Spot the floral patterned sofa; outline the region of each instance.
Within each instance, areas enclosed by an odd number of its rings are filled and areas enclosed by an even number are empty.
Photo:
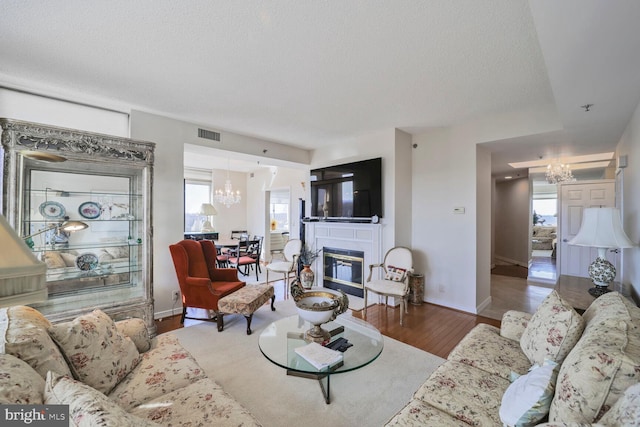
[[[260,425],[251,414],[230,396],[212,379],[208,378],[192,356],[183,348],[172,333],[164,334],[150,340],[142,319],[131,319],[115,322],[99,309],[68,322],[53,325],[35,309],[23,305],[0,309],[0,404],[69,404],[70,425],[85,426],[210,426],[255,426]]]
[[[608,293],[595,300],[581,316],[554,291],[543,302],[533,315],[515,311],[505,312],[500,329],[480,323],[451,351],[446,362],[437,369],[416,392],[410,402],[388,422],[386,426],[521,426],[541,424],[547,426],[588,426],[595,422],[599,426],[640,426],[640,309],[618,292]]]

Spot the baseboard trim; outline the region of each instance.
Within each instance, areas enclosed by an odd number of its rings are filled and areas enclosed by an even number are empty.
[[[494,255],[494,258],[501,261],[506,262],[510,264],[521,266],[527,268],[528,268],[528,261],[526,262],[521,261],[512,259],[498,255]]]

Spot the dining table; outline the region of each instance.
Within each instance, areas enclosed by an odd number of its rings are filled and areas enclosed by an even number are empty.
[[[213,240],[214,243],[217,249],[224,248],[235,248],[237,247],[239,243],[239,239],[224,238],[220,238],[220,239]]]

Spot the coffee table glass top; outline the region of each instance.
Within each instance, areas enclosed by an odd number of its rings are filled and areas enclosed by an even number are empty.
[[[267,327],[261,334],[259,338],[259,347],[264,356],[275,364],[288,370],[304,373],[314,373],[325,372],[333,374],[346,372],[360,368],[374,361],[381,353],[383,349],[383,335],[374,327],[365,321],[345,315],[338,316],[335,320],[322,325],[323,329],[337,332],[331,337],[331,341],[341,337],[346,339],[353,345],[344,352],[342,364],[319,370],[305,360],[295,352],[295,348],[304,346],[308,344],[303,338],[304,332],[311,328],[311,324],[302,320],[297,314],[274,322]]]

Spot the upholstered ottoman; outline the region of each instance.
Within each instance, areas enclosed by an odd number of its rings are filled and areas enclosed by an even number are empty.
[[[223,314],[243,314],[247,320],[247,335],[250,335],[252,332],[250,328],[253,314],[260,307],[271,297],[271,310],[275,311],[274,303],[275,299],[274,289],[272,285],[263,284],[257,285],[248,285],[220,299],[218,303],[217,324],[219,333],[223,330],[224,326]]]

